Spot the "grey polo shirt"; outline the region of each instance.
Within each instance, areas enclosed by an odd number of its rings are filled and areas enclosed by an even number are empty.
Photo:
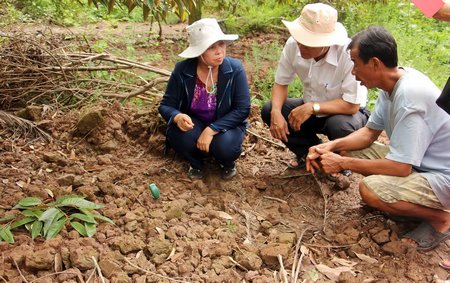
[[[390,140],[389,151],[386,159],[413,165],[414,170],[424,175],[428,181],[435,194],[446,209],[450,209],[450,116],[435,103],[440,91],[427,76],[411,68],[405,68],[406,74],[399,79],[391,95],[384,91],[380,92],[375,108],[368,121],[367,127],[378,130],[385,130]]]

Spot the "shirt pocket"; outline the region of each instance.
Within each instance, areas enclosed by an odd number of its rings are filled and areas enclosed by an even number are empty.
[[[327,98],[327,100],[330,100],[343,97],[342,96],[342,86],[343,85],[339,84],[333,86],[328,84],[324,84],[325,90],[325,95]]]

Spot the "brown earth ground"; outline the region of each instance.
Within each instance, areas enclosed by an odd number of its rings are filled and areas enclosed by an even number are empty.
[[[222,181],[218,167],[211,159],[205,180],[191,181],[186,174],[188,164],[171,153],[164,155],[164,124],[157,113],[158,99],[139,110],[135,106],[102,102],[95,106],[104,110],[104,123],[86,136],[80,137],[74,134],[80,111],[63,112],[49,110],[42,114],[42,126],[55,140],[50,144],[24,138],[12,139],[5,128],[0,134],[0,207],[7,210],[27,195],[50,199],[47,189],[55,196],[73,193],[105,206],[100,212],[114,220],[115,225],[100,223],[93,238],[83,238],[68,225],[55,239],[45,241],[40,237],[33,241],[26,230],[15,231],[15,244],[0,243],[0,278],[5,282],[102,282],[92,258],[97,260],[105,282],[277,282],[273,275],[281,270],[277,255],[281,255],[284,267],[290,272],[294,260],[302,254],[298,282],[434,282],[436,277],[446,280],[448,273],[438,266],[438,262],[449,254],[448,242],[429,252],[418,252],[400,241],[402,235],[418,224],[392,221],[384,215],[365,206],[358,195],[358,186],[361,176],[353,174],[349,189],[340,190],[322,175],[314,176],[303,171],[286,170],[290,153],[271,138],[268,130],[261,121],[258,107],[252,107],[249,132],[246,137],[238,164],[238,175],[230,181]],[[169,58],[180,51],[180,33],[182,26],[165,27],[163,41],[139,51],[161,53],[162,57],[155,65],[171,70]],[[275,38],[283,42],[285,35],[254,34],[244,37],[230,48],[230,55],[245,61],[244,50],[249,50],[254,43],[263,44]],[[121,24],[110,29],[118,35],[146,33],[149,25]],[[74,32],[84,31],[99,39],[107,24],[103,23],[78,29]],[[149,183],[155,183],[161,191],[161,198],[154,200],[148,188]],[[53,32],[67,33],[66,29],[54,27]],[[27,30],[37,31],[45,28],[34,25]],[[247,71],[254,67],[246,64]]]

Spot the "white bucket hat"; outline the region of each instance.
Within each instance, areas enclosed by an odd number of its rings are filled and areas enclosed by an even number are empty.
[[[291,22],[287,21],[282,21],[288,29],[292,37],[298,42],[306,46],[313,47],[320,47],[336,45],[343,45],[347,43],[348,39],[346,28],[341,23],[337,22],[337,11],[332,7],[328,5],[320,3],[316,3],[314,4],[309,4],[304,7],[299,18]]]
[[[205,18],[197,21],[187,27],[189,46],[186,50],[179,54],[180,57],[187,58],[194,58],[199,56],[205,52],[209,47],[218,41],[232,41],[238,38],[238,34],[224,34],[221,29],[216,19],[212,18]]]

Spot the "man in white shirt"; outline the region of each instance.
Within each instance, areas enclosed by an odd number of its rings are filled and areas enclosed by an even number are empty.
[[[347,51],[346,47],[350,40],[345,29],[341,23],[337,22],[337,11],[330,6],[320,3],[306,5],[303,9],[300,17],[292,22],[283,21],[292,36],[287,41],[280,58],[272,91],[272,100],[264,105],[261,115],[265,123],[269,125],[272,136],[282,141],[296,155],[296,159],[290,161],[289,167],[296,169],[304,167],[306,155],[308,148],[321,142],[316,133],[324,134],[331,140],[345,136],[364,126],[369,114],[364,108],[367,98],[367,89],[359,84],[351,73],[353,64]],[[303,98],[288,98],[288,86],[294,79],[296,74],[302,81],[304,89]]]

